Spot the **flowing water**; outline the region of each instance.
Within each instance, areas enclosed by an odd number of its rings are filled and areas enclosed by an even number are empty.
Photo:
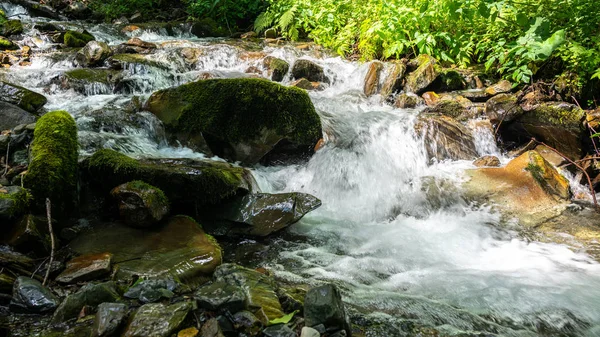
[[[314,195],[323,200],[323,206],[289,229],[295,239],[275,239],[271,248],[277,252],[269,263],[277,278],[300,283],[336,282],[343,289],[345,300],[373,320],[390,323],[394,317],[436,327],[449,334],[474,331],[505,336],[568,335],[600,336],[600,265],[582,253],[575,253],[566,246],[528,241],[520,236],[515,224],[507,223],[489,207],[468,205],[460,196],[464,170],[473,167],[469,161],[428,163],[423,139],[416,135],[413,127],[418,110],[401,110],[382,104],[379,96],[367,98],[361,93],[366,65],[295,49],[291,46],[265,47],[241,42],[193,38],[183,26],[169,34],[162,29],[142,29],[134,34],[162,46],[151,58],[155,65],[130,65],[124,71],[128,90],[117,90],[105,84],[88,85],[83,92],[62,89],[55,79],[73,67],[73,54],[57,52],[49,39],[41,38],[31,27],[36,18],[22,15],[27,31],[22,42],[36,46],[37,53],[29,67],[16,66],[0,73],[0,78],[45,94],[49,99],[48,110],[63,109],[69,111],[78,122],[82,156],[101,148],[112,148],[136,157],[204,157],[190,149],[167,146],[161,124],[149,113],[127,113],[127,107],[137,100],[143,101],[154,91],[198,79],[207,70],[224,77],[248,76],[244,71],[252,65],[260,68],[262,56],[246,52],[250,49],[285,59],[291,64],[298,58],[308,58],[322,65],[333,82],[323,91],[309,93],[321,117],[327,144],[306,163],[275,167],[254,167],[253,172],[263,192],[303,191]],[[91,25],[70,21],[69,26],[84,26],[99,39],[115,45],[132,38],[109,25]],[[478,153],[499,155],[504,164],[510,159],[501,156],[490,130],[472,122]],[[185,47],[203,50],[197,62],[187,62],[180,51]],[[26,12],[23,8],[4,4],[8,16]]]

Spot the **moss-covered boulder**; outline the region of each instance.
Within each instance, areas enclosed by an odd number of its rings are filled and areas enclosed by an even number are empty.
[[[524,113],[523,109],[521,107],[518,102],[516,95],[508,94],[499,94],[489,99],[485,104],[485,112],[488,117],[492,123],[496,124],[503,123],[507,123],[517,118]]]
[[[0,101],[6,102],[17,106],[31,113],[37,113],[47,102],[46,97],[40,94],[17,85],[2,81],[0,81]]]
[[[107,59],[111,54],[111,50],[107,43],[98,41],[89,41],[76,55],[75,60],[77,64],[83,67],[89,67],[101,65],[103,61]]]
[[[245,78],[243,79],[217,79],[203,80],[156,92],[149,98],[147,109],[156,115],[164,124],[167,130],[173,137],[185,144],[195,148],[194,139],[202,135],[213,153],[222,157],[248,164],[255,164],[278,144],[284,142],[291,143],[297,151],[310,152],[322,135],[320,119],[307,93],[297,88],[289,88],[266,80]]]
[[[290,67],[289,63],[284,60],[271,56],[266,56],[263,61],[263,67],[267,70],[267,74],[272,81],[279,82],[283,80],[285,76],[288,72]]]
[[[122,78],[122,72],[117,70],[109,69],[99,69],[80,68],[67,71],[58,78],[60,86],[64,89],[71,89],[84,95],[111,94],[115,89]]]
[[[74,119],[65,111],[54,111],[43,116],[38,120],[34,133],[34,140],[31,147],[31,162],[25,178],[25,187],[31,190],[35,208],[45,210],[45,198],[51,199],[54,216],[66,215],[76,203],[77,197],[78,148],[77,129]]]
[[[81,235],[70,243],[70,247],[78,254],[96,254],[109,251],[113,254],[113,268],[118,271],[114,274],[117,279],[130,279],[135,275],[145,278],[170,278],[191,285],[202,284],[210,278],[213,272],[222,262],[222,251],[219,245],[213,237],[207,234],[199,224],[191,218],[186,216],[175,216],[163,222],[151,230],[140,228],[135,228],[118,223],[112,224],[99,225]]]
[[[7,37],[23,33],[23,26],[21,21],[19,20],[8,20],[0,25],[0,29],[2,33],[2,35]]]
[[[112,150],[102,149],[81,163],[81,170],[85,185],[91,188],[102,196],[108,196],[110,189],[116,186],[135,180],[141,180],[162,190],[176,210],[184,212],[192,212],[199,206],[208,204],[217,203],[224,199],[235,195],[248,193],[252,188],[252,179],[250,173],[245,169],[232,166],[226,163],[207,160],[201,160],[183,159],[175,160],[153,159],[137,160]]]
[[[15,43],[4,37],[0,36],[0,50],[18,50],[19,48],[19,46],[15,44]]]
[[[406,83],[404,87],[405,92],[420,94],[437,79],[441,71],[435,59],[428,55],[423,54],[420,55],[409,63],[409,67],[416,68],[414,71],[410,72],[406,78]]]
[[[30,196],[26,190],[20,187],[16,186],[4,186],[0,188],[0,219],[5,219],[3,220],[14,218],[23,215],[26,211],[29,204],[29,200]]]
[[[169,213],[169,200],[161,190],[142,181],[133,181],[115,187],[111,192],[112,197],[116,199],[118,203],[119,211],[122,220],[127,224],[136,227],[148,227],[154,225],[163,219]]]
[[[544,142],[548,145],[557,149],[571,159],[580,159],[583,154],[582,145],[584,138],[589,136],[584,127],[585,113],[582,109],[574,105],[562,102],[545,102],[536,106],[533,110],[525,112],[508,125],[501,130],[502,137],[507,141],[512,141],[518,144],[525,144],[533,137],[540,141]]]
[[[83,47],[89,42],[95,40],[95,37],[86,31],[81,32],[70,30],[65,32],[64,37],[64,44],[68,47],[76,48],[79,47]]]

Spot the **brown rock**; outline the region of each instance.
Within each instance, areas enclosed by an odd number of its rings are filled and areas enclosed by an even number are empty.
[[[80,256],[73,259],[66,264],[66,268],[56,279],[57,282],[70,284],[97,279],[110,274],[112,259],[112,254],[108,253],[97,254]]]
[[[368,97],[376,94],[380,90],[379,85],[380,75],[383,68],[383,63],[378,61],[373,61],[370,65],[364,81],[364,85],[363,90],[364,94]]]
[[[111,191],[111,195],[117,200],[120,214],[123,221],[127,224],[134,227],[149,227],[161,221],[169,212],[169,201],[161,190],[155,187],[140,181],[134,181],[120,185]]]
[[[430,92],[426,92],[421,96],[424,100],[426,105],[432,107],[430,106],[434,106],[440,101],[441,97],[436,93],[432,91],[428,91]]]
[[[146,49],[156,49],[157,45],[153,43],[144,41],[136,37],[131,39],[126,42],[126,45]]]
[[[451,117],[440,115],[432,115],[426,114],[421,116],[415,125],[415,130],[424,137],[427,154],[429,159],[446,160],[446,159],[459,160],[472,160],[478,157],[471,131]]]
[[[406,71],[406,64],[402,62],[393,62],[384,82],[381,88],[380,93],[383,99],[387,99],[393,94],[401,90],[402,88],[404,78]]]
[[[509,81],[505,80],[502,80],[497,83],[485,89],[485,93],[491,96],[492,96],[503,93],[507,93],[511,91],[512,89],[512,85]]]
[[[140,29],[140,27],[135,25],[126,25],[122,30],[123,33],[129,33]]]
[[[423,99],[415,94],[410,93],[408,94],[402,93],[404,94],[399,94],[396,98],[394,105],[396,108],[405,109],[409,109],[415,108],[420,105],[424,103]]]
[[[509,122],[517,118],[524,113],[523,109],[519,106],[518,100],[516,96],[512,94],[499,94],[489,99],[485,104],[485,112],[491,122],[495,124]]]
[[[483,156],[474,161],[473,164],[478,167],[499,167],[501,163],[500,164],[500,160],[497,157],[493,156]]]

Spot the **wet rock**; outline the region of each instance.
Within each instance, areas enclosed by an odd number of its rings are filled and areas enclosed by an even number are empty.
[[[245,291],[238,286],[228,284],[224,282],[216,282],[209,285],[199,288],[194,297],[197,301],[199,307],[214,311],[222,310],[223,311],[229,311],[231,314],[246,309],[248,305]]]
[[[18,217],[24,214],[27,209],[29,202],[29,196],[26,190],[20,187],[16,186],[0,186],[0,219],[10,219]]]
[[[458,121],[465,120],[465,115],[469,115],[468,114],[464,106],[460,102],[453,100],[439,100],[435,105],[424,110],[424,113],[431,114],[436,114],[448,116]]]
[[[378,61],[370,62],[369,68],[364,81],[363,92],[368,97],[378,93],[380,88],[379,86],[380,78],[380,74],[384,67],[383,63]]]
[[[485,93],[490,96],[493,96],[498,94],[507,93],[511,91],[512,89],[512,85],[509,81],[505,80],[502,80],[497,83],[493,85],[488,87],[485,89]]]
[[[381,88],[380,93],[383,99],[387,99],[393,94],[402,90],[402,86],[404,78],[406,71],[406,64],[402,62],[391,62],[391,68],[388,73]]]
[[[502,168],[482,168],[468,172],[472,179],[465,184],[467,199],[491,201],[502,211],[509,216],[515,216],[525,225],[534,226],[558,215],[564,210],[569,202],[570,195],[569,182],[549,163],[536,151],[529,151],[514,159]]]
[[[440,160],[450,159],[455,160],[472,160],[478,157],[472,134],[467,128],[455,120],[448,116],[426,115],[421,115],[415,126],[417,133],[422,135],[427,141],[425,142],[428,158]]]
[[[265,29],[264,36],[267,39],[276,39],[278,36],[277,30],[274,28],[270,28],[266,30]]]
[[[501,163],[500,164],[500,160],[497,157],[493,156],[483,156],[474,161],[473,164],[478,167],[499,167]]]
[[[321,136],[320,120],[307,93],[296,88],[288,88],[266,80],[245,78],[246,79],[214,79],[195,82],[156,92],[149,99],[147,109],[158,117],[165,125],[167,131],[174,137],[188,140],[193,136],[202,135],[213,153],[222,157],[248,164],[255,164],[279,143],[285,140],[295,145],[294,148],[310,153]]]
[[[120,296],[115,283],[111,281],[109,282],[94,284],[87,284],[75,293],[67,296],[56,310],[52,318],[52,323],[60,323],[78,317],[79,314],[84,306],[95,307],[104,302],[117,302],[120,298]]]
[[[310,289],[307,294],[305,300],[304,316],[306,326],[313,327],[322,324],[326,327],[327,331],[333,331],[344,330],[351,337],[351,331],[348,317],[345,310],[339,290],[333,284],[328,284],[322,286]]]
[[[15,105],[8,103],[0,101],[0,130],[9,130],[19,125],[32,123],[35,122],[36,117],[31,113],[24,110]],[[5,153],[6,151],[2,152]]]
[[[88,42],[95,40],[95,37],[86,31],[81,32],[69,30],[65,32],[63,40],[65,45],[68,47],[76,48],[79,47],[85,47]]]
[[[15,282],[13,288],[13,297],[10,304],[11,311],[27,312],[34,313],[41,313],[54,310],[58,305],[59,299],[40,283],[39,281],[25,277],[18,277]]]
[[[485,102],[491,97],[490,95],[486,93],[484,89],[471,89],[473,90],[469,90],[459,91],[456,93],[468,99],[473,102],[477,102],[480,103]]]
[[[155,159],[137,160],[112,150],[105,149],[99,151],[80,164],[81,172],[86,174],[84,180],[101,195],[108,195],[109,189],[124,183],[135,180],[142,180],[162,190],[173,205],[177,205],[180,209],[193,211],[199,206],[207,204],[213,204],[237,194],[244,194],[252,190],[253,181],[248,171],[242,168],[232,166],[224,162],[205,160],[179,159],[163,160]]]
[[[148,51],[153,50],[157,48],[157,45],[154,43],[144,41],[139,38],[136,37],[129,40],[125,43],[128,46],[136,47],[141,49],[141,51],[147,50]]]
[[[100,254],[86,255],[77,257],[66,263],[66,268],[56,279],[57,282],[70,284],[71,283],[76,283],[84,281],[88,281],[104,277],[111,273],[112,254],[108,253],[102,253]]]
[[[215,211],[214,216],[220,219],[228,220],[240,224],[230,229],[230,233],[258,236],[266,236],[287,227],[292,224],[300,220],[304,215],[321,206],[321,201],[312,195],[301,193],[267,194],[259,193],[261,194],[250,194],[237,198]]]
[[[0,35],[7,37],[23,33],[23,26],[21,21],[19,20],[9,20],[0,25],[1,33]]]
[[[40,94],[27,89],[4,81],[0,81],[0,101],[1,101],[15,105],[26,111],[32,113],[36,113],[47,103],[47,98]],[[32,122],[24,122],[28,124]]]
[[[217,266],[221,264],[222,256],[221,249],[216,241],[212,237],[205,234],[200,225],[190,218],[185,216],[177,216],[172,218],[163,225],[151,231],[115,224],[99,226],[81,235],[70,244],[73,250],[80,254],[87,254],[110,251],[115,262],[116,278],[121,279],[128,279],[135,275],[146,278],[173,278],[185,283],[196,283],[209,277]]]
[[[228,35],[228,32],[226,30],[219,28],[218,24],[213,20],[209,18],[205,18],[194,23],[191,28],[191,33],[198,37],[223,37]]]
[[[92,328],[92,337],[109,337],[115,335],[124,322],[127,315],[127,305],[120,303],[103,303],[98,305],[98,309],[95,317],[94,324]]]
[[[136,54],[120,53],[122,54],[115,54],[108,59],[107,62],[110,68],[116,70],[120,70],[135,67],[139,67],[156,68],[150,70],[160,69],[165,70],[169,70],[169,64],[151,59],[148,55]]]
[[[153,186],[141,181],[134,181],[120,185],[111,191],[112,197],[117,200],[121,219],[127,224],[136,227],[149,227],[154,225],[161,221],[169,212],[169,200],[161,190]]]
[[[519,106],[518,100],[516,96],[511,94],[499,94],[489,99],[485,104],[485,112],[488,117],[492,123],[496,124],[501,123],[508,123],[522,115],[524,113],[523,109]]]
[[[322,85],[318,82],[311,82],[305,78],[301,78],[303,79],[296,80],[291,83],[290,86],[295,87],[297,87],[306,90],[322,90]]]
[[[437,61],[432,57],[428,55],[422,54],[412,61],[411,60],[412,65],[417,67],[414,71],[410,72],[406,78],[406,83],[404,87],[405,92],[420,94],[425,91],[425,89],[435,81],[439,74],[439,70],[437,65]]]
[[[322,67],[312,61],[301,59],[295,62],[292,69],[292,75],[294,79],[299,79],[304,78],[311,82],[322,82],[329,83],[329,80],[326,76]]]
[[[427,89],[428,90],[439,92],[447,92],[452,91],[461,90],[465,89],[467,85],[465,79],[460,73],[455,70],[451,69],[444,69],[439,72],[438,77],[431,84]]]
[[[263,330],[263,335],[266,337],[295,337],[297,336],[295,332],[287,326],[283,324],[279,324],[271,326]]]
[[[216,318],[211,318],[202,326],[201,331],[201,336],[204,337],[224,337],[224,335],[220,328],[219,323]]]
[[[415,108],[420,105],[423,104],[424,100],[420,97],[415,94],[411,93],[405,94],[407,93],[402,93],[397,96],[395,101],[394,106],[401,109],[410,109]]]
[[[46,114],[40,118],[36,124],[34,135],[34,141],[31,147],[31,156],[32,160],[24,179],[24,185],[31,191],[34,209],[39,210],[45,210],[46,197],[52,201],[52,214],[59,218],[69,213],[72,209],[77,199],[77,174],[78,148],[77,127],[72,117],[66,111],[55,111]]]
[[[131,319],[122,337],[168,337],[180,330],[188,314],[192,308],[192,304],[188,302],[182,302],[169,305],[151,303],[141,306],[135,313]]]
[[[76,53],[75,60],[78,65],[82,67],[89,67],[98,66],[102,64],[112,53],[110,48],[107,43],[103,42],[95,41],[90,41],[79,51]]]
[[[217,282],[223,282],[240,287],[245,290],[248,300],[248,304],[251,310],[260,309],[264,312],[265,318],[258,317],[266,325],[268,321],[282,317],[284,314],[275,291],[276,285],[272,279],[265,275],[254,270],[249,269],[233,264],[223,264],[215,270],[214,277]]]
[[[138,300],[143,303],[148,303],[157,302],[164,298],[169,299],[173,297],[178,285],[173,279],[167,278],[161,278],[159,279],[150,279],[142,281],[129,288],[127,292],[124,295],[125,297]]]
[[[582,143],[583,137],[589,136],[586,132],[584,126],[585,112],[574,105],[562,102],[544,102],[530,111],[526,112],[514,120],[510,125],[506,125],[501,131],[503,139],[521,144],[526,143],[533,137],[557,149],[571,159],[576,160],[580,159],[583,153],[582,148]]]
[[[18,221],[15,224],[11,231],[6,231],[1,242],[8,244],[18,250],[26,253],[33,252],[38,255],[43,256],[50,252],[50,240],[47,227],[47,219],[44,217],[40,217],[29,214],[24,216]]]
[[[75,69],[67,71],[59,78],[59,83],[63,89],[72,89],[84,95],[111,94],[115,91],[116,85],[122,77],[122,75],[120,71],[109,69],[92,69],[87,68],[83,69]]]
[[[19,48],[19,46],[10,40],[1,36],[0,37],[0,50],[18,50]]]
[[[248,311],[239,311],[234,314],[232,318],[233,323],[236,328],[241,330],[247,334],[253,336],[258,334],[262,330],[263,324],[255,315]]]
[[[288,62],[281,59],[270,56],[266,56],[263,61],[263,67],[267,70],[267,74],[272,81],[279,82],[283,80],[285,76],[288,72],[290,67]]]
[[[301,331],[301,333],[300,337],[319,337],[321,336],[319,332],[316,330],[310,327],[303,327]]]
[[[47,32],[45,33],[52,32],[57,32],[63,30],[57,24],[50,22],[36,22],[33,28],[41,32]]]

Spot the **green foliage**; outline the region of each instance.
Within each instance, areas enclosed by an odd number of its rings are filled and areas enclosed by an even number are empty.
[[[266,7],[266,0],[239,0],[235,1],[231,0],[186,0],[188,7],[188,11],[192,16],[200,18],[211,18],[220,24],[232,30],[236,27],[246,28]]]
[[[530,82],[550,59],[562,60],[560,71],[576,73],[581,79],[600,78],[600,6],[589,0],[533,0],[529,1],[495,0],[396,0],[387,1],[367,0],[346,1],[328,0],[269,0],[269,8],[255,20],[255,29],[259,32],[274,26],[283,36],[292,40],[307,37],[342,55],[360,54],[363,59],[411,57],[420,54],[428,54],[444,62],[465,66],[475,63],[485,63],[486,68],[514,81],[523,83]]]
[[[122,17],[131,15],[138,11],[141,13],[147,13],[158,6],[161,0],[90,0],[90,7],[94,12],[99,13],[108,21]]]
[[[34,133],[34,139],[31,149],[32,158],[25,179],[25,186],[31,190],[35,206],[40,210],[45,209],[45,198],[51,198],[53,209],[57,215],[65,215],[76,202],[77,196],[78,147],[77,128],[74,119],[65,111],[55,111],[46,114],[38,120]]]

